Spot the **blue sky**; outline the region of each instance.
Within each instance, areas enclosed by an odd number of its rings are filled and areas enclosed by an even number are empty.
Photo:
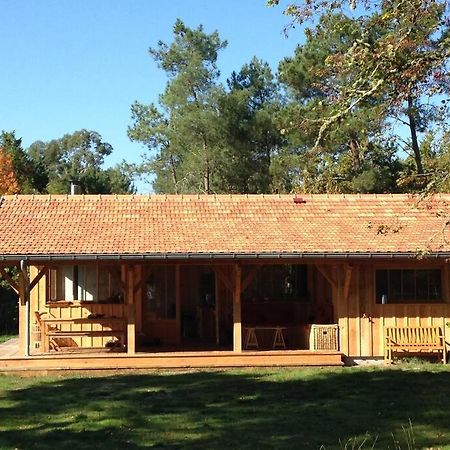
[[[3,64],[0,73],[0,130],[15,130],[17,136],[22,138],[25,149],[36,140],[50,140],[83,128],[98,131],[106,141],[114,146],[114,154],[107,160],[110,165],[125,159],[130,162],[138,161],[145,148],[129,141],[125,131],[130,123],[130,107],[133,101],[156,102],[166,83],[165,75],[156,65],[148,54],[148,48],[157,44],[158,40],[171,41],[172,26],[177,18],[181,18],[191,28],[203,24],[207,32],[218,30],[222,38],[228,40],[228,47],[220,54],[218,64],[224,79],[234,70],[238,70],[255,55],[271,64],[275,70],[282,57],[291,55],[301,38],[300,32],[294,29],[286,39],[282,29],[289,21],[282,13],[282,8],[267,8],[264,0],[67,0],[0,0],[0,52]],[[139,183],[137,188],[142,192],[149,191],[150,186]]]

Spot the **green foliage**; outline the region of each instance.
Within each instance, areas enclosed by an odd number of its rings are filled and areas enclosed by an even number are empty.
[[[450,21],[448,0],[396,0],[380,1],[358,0],[299,0],[294,3],[285,2],[285,12],[292,20],[290,25],[309,24],[305,31],[306,41],[280,62],[278,74],[273,74],[268,64],[256,58],[231,74],[224,85],[219,82],[218,57],[227,44],[216,31],[208,34],[201,25],[191,29],[180,20],[175,21],[171,43],[160,42],[148,52],[167,77],[166,87],[157,104],[134,103],[131,108],[132,125],[127,128],[130,139],[144,144],[148,150],[142,163],[135,167],[124,163],[109,169],[103,169],[104,160],[113,150],[95,131],[81,130],[46,143],[37,141],[25,152],[14,133],[1,133],[0,144],[12,157],[20,192],[68,193],[70,182],[78,183],[85,193],[133,193],[132,172],[153,176],[153,190],[158,193],[259,193],[303,191],[308,192],[393,192],[450,189],[448,172],[449,156],[448,120],[450,116]],[[268,0],[271,7],[284,2]]]
[[[269,192],[272,188],[272,177],[270,171],[272,155],[282,140],[275,125],[275,113],[278,107],[277,87],[269,65],[255,58],[238,72],[233,72],[227,82],[228,90],[218,83],[218,72],[216,64],[219,51],[226,47],[226,42],[221,40],[217,32],[206,34],[201,26],[196,29],[189,29],[179,19],[174,26],[174,39],[170,45],[159,42],[157,48],[149,50],[151,55],[168,76],[168,82],[164,93],[160,98],[160,105],[144,105],[136,101],[132,107],[133,124],[128,130],[129,137],[146,145],[152,154],[141,167],[141,173],[152,172],[157,175],[153,185],[155,192],[182,193],[205,192],[238,192],[242,193]]]
[[[223,150],[221,156],[219,171],[220,182],[217,189],[222,192],[251,193],[264,193],[271,192],[274,188],[273,174],[271,168],[277,149],[282,143],[282,137],[279,133],[275,121],[276,113],[280,108],[277,87],[269,65],[254,57],[249,64],[245,64],[238,73],[234,72],[227,81],[229,90],[222,95],[219,102],[219,116],[222,128]]]
[[[156,174],[154,189],[158,192],[213,192],[215,188],[216,171],[221,145],[217,115],[217,100],[221,90],[216,83],[219,74],[216,64],[218,52],[227,46],[226,41],[222,41],[217,32],[206,34],[201,26],[196,29],[189,29],[181,20],[177,20],[173,29],[174,41],[169,45],[160,41],[155,49],[150,49],[150,54],[167,75],[169,80],[164,93],[160,98],[160,109],[154,105],[144,105],[136,101],[132,107],[133,125],[127,130],[130,139],[144,143],[154,154],[149,157],[142,170],[148,169]]]
[[[405,166],[400,178],[399,183],[404,190],[411,191],[419,191],[428,193],[437,192],[450,192],[450,174],[449,170],[450,164],[450,132],[447,131],[442,134],[435,135],[431,132],[427,133],[422,141],[420,148],[421,156],[423,160],[424,169],[424,173],[420,178],[416,173],[414,169],[414,161],[412,157],[407,158],[405,162]]]
[[[104,142],[97,132],[85,130],[80,130],[48,142],[36,141],[28,148],[28,154],[35,167],[44,167],[46,184],[41,188],[41,192],[69,194],[71,182],[80,185],[82,192],[88,194],[130,193],[134,191],[131,174],[128,167],[124,164],[107,169],[103,169],[104,158],[112,153],[112,146],[108,143]]]
[[[441,102],[446,103],[449,90],[448,62],[450,53],[448,6],[444,0],[425,1],[415,0],[376,2],[302,0],[285,8],[285,13],[293,17],[293,23],[313,21],[321,17],[314,29],[306,31],[307,43],[298,50],[294,58],[287,59],[280,66],[280,78],[289,87],[295,86],[295,98],[303,107],[305,100],[317,99],[317,104],[292,122],[291,128],[310,131],[312,141],[305,145],[319,152],[330,152],[330,140],[341,134],[350,141],[355,129],[362,131],[367,141],[373,141],[370,135],[370,127],[363,127],[364,122],[385,135],[395,136],[397,151],[403,146],[403,150],[413,155],[416,173],[423,183],[431,181],[423,177],[424,171],[419,142],[419,133],[427,131],[439,121],[444,122],[449,113],[445,105],[439,104],[437,95],[447,97]],[[399,122],[407,126],[410,132],[410,141],[404,141],[397,133]],[[343,15],[342,10],[349,4],[354,7],[363,6],[367,10],[361,9],[350,18]],[[279,3],[272,0],[272,6]]]
[[[0,135],[0,147],[8,154],[12,157],[14,172],[19,185],[19,192],[25,194],[40,192],[43,186],[46,182],[46,176],[44,168],[40,164],[36,164],[22,148],[22,141],[20,138],[16,138],[14,131],[9,132],[3,131]]]
[[[280,63],[279,76],[288,93],[288,101],[280,118],[283,133],[286,137],[290,151],[295,157],[290,160],[300,167],[293,179],[293,188],[308,192],[396,192],[396,182],[401,166],[395,148],[381,139],[381,132],[386,126],[386,121],[380,113],[382,102],[374,99],[363,101],[353,107],[351,115],[342,118],[321,137],[320,148],[316,144],[325,120],[331,120],[339,112],[332,100],[342,92],[350,81],[347,74],[336,72],[331,64],[332,59],[338,54],[346,52],[363,33],[361,21],[341,15],[324,15],[314,29],[308,30],[305,44],[298,47],[293,57],[286,58]]]
[[[448,113],[446,97],[438,107],[435,101],[425,102],[425,96],[448,95],[449,78],[446,68],[449,53],[447,12],[442,1],[407,0],[403,2],[351,2],[351,7],[365,6],[364,14],[344,15],[343,10],[350,2],[312,0],[288,6],[286,12],[297,22],[313,21],[315,26],[306,30],[306,42],[297,48],[296,53],[280,62],[277,84],[268,65],[256,58],[229,77],[226,88],[218,83],[217,57],[224,45],[217,32],[206,34],[202,27],[191,29],[178,20],[174,27],[174,38],[171,44],[161,42],[149,52],[168,77],[166,89],[160,98],[160,106],[135,103],[132,107],[133,125],[127,130],[131,139],[144,143],[152,153],[140,168],[141,173],[153,172],[156,176],[153,188],[158,192],[238,192],[242,193],[306,191],[311,192],[395,192],[422,187],[436,180],[425,173],[420,141],[422,134],[445,124]],[[404,139],[404,132],[396,133],[400,122],[410,129],[410,139]]]

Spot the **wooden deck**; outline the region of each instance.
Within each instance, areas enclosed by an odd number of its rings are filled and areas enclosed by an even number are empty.
[[[145,353],[141,352],[131,355],[125,353],[103,352],[80,352],[76,353],[62,352],[26,357],[20,357],[15,353],[11,352],[11,346],[7,347],[5,343],[0,348],[0,372],[70,370],[100,370],[155,369],[216,368],[247,367],[294,366],[343,366],[342,353],[333,351],[286,350],[264,351],[244,351],[240,353],[235,353],[231,351],[194,351]]]

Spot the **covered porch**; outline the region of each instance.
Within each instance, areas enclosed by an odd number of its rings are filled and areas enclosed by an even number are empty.
[[[214,367],[268,365],[316,365],[341,364],[342,359],[339,344],[337,305],[338,284],[333,277],[339,274],[338,266],[326,265],[319,261],[307,264],[303,261],[257,261],[253,260],[229,261],[176,261],[103,262],[83,261],[45,264],[35,262],[19,272],[19,283],[10,280],[20,296],[19,317],[20,336],[17,354],[8,358],[8,365],[29,360],[25,365],[45,367],[61,364],[113,367]],[[321,333],[320,325],[326,325],[325,331],[332,339],[313,342],[314,331]]]

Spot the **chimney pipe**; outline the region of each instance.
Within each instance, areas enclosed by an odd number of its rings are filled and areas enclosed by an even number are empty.
[[[80,193],[80,186],[72,182],[70,186],[70,195],[76,195]]]

